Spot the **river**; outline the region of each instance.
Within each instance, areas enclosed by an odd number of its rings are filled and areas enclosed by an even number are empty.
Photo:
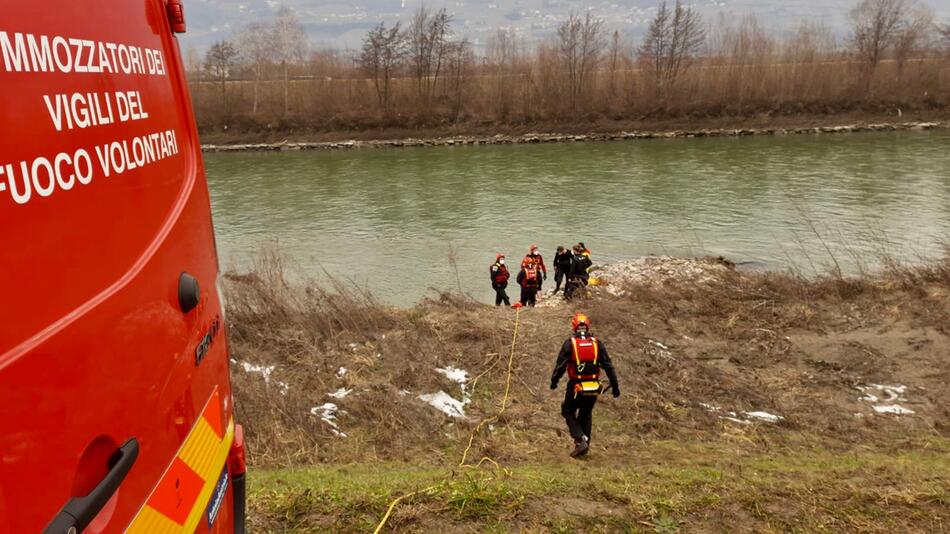
[[[507,253],[510,264],[517,264],[531,244],[538,244],[549,263],[557,246],[585,241],[596,262],[609,262],[642,255],[720,255],[752,267],[778,269],[793,267],[809,274],[825,269],[833,256],[847,273],[873,267],[881,249],[910,262],[940,255],[940,243],[950,235],[950,132],[904,132],[657,140],[596,143],[361,150],[333,152],[225,153],[205,155],[220,257],[224,269],[244,269],[261,247],[275,243],[306,274],[321,278],[325,273],[367,287],[386,303],[409,305],[439,289],[461,288],[487,302],[493,296],[487,273],[497,251]]]

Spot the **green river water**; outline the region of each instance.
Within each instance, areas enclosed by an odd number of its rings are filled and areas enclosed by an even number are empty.
[[[448,259],[453,249],[462,289],[487,302],[493,297],[487,270],[496,252],[505,252],[514,265],[535,242],[549,262],[556,246],[585,241],[598,264],[651,254],[688,255],[722,255],[751,267],[780,269],[793,266],[809,274],[830,262],[829,248],[844,269],[852,273],[872,262],[881,248],[910,262],[939,255],[941,242],[950,237],[950,133],[931,132],[661,140],[602,143],[390,149],[329,152],[230,153],[205,155],[219,251],[224,269],[244,269],[262,246],[274,243],[305,273],[319,278],[324,272],[371,289],[381,300],[399,305],[413,304],[436,289],[457,288],[456,270]]]

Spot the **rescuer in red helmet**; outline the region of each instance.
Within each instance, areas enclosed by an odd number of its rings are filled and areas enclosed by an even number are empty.
[[[575,448],[570,455],[575,458],[582,456],[588,452],[592,425],[592,412],[598,396],[603,390],[600,380],[601,370],[605,372],[610,382],[613,397],[620,397],[620,390],[615,371],[603,342],[590,334],[590,320],[585,314],[577,313],[572,318],[573,335],[565,341],[558,355],[557,360],[551,379],[551,390],[556,389],[560,379],[566,371],[569,377],[561,411],[575,444]]]
[[[503,302],[506,306],[510,306],[510,301],[508,296],[506,290],[510,276],[509,272],[505,264],[505,255],[500,253],[496,255],[496,261],[490,266],[490,274],[492,286],[496,293],[496,306],[500,306]]]
[[[544,262],[543,256],[539,253],[539,249],[538,245],[532,245],[529,250],[529,252],[524,258],[522,262],[522,270],[529,266],[534,265],[538,270],[542,278],[538,282],[538,291],[540,291],[544,281],[546,280],[547,276],[546,266]]]

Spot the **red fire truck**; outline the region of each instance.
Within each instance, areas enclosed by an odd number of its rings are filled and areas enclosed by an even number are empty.
[[[0,1],[0,237],[0,526],[0,533],[146,532],[244,532],[244,434],[234,420],[218,267],[206,179],[176,34],[185,31],[181,0]]]

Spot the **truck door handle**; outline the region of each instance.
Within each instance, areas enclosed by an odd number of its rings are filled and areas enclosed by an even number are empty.
[[[139,442],[133,437],[126,441],[109,459],[109,471],[90,493],[83,497],[76,497],[69,500],[44,530],[44,534],[76,534],[83,531],[116,492],[137,459],[139,452]]]

